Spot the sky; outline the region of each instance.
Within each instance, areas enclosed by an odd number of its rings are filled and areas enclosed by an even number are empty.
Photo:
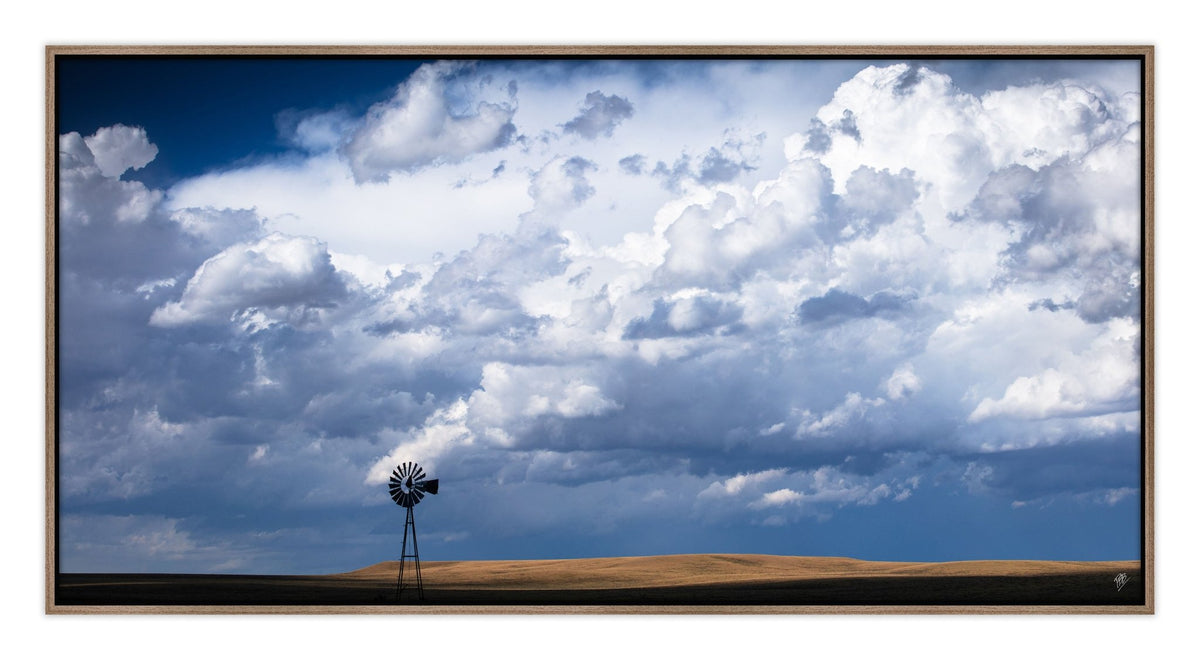
[[[404,512],[387,497],[386,476],[398,462],[417,460],[442,486],[416,508],[424,559],[544,558],[708,552],[741,552],[932,561],[991,558],[1139,559],[1141,546],[1141,80],[1137,61],[961,60],[584,61],[202,60],[98,58],[62,61],[58,83],[59,545],[61,571],[312,573],[343,571],[398,557]]]

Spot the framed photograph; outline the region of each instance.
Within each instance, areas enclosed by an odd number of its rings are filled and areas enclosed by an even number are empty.
[[[991,47],[165,47],[47,46],[47,611],[51,613],[732,613],[1153,613],[1153,46]]]

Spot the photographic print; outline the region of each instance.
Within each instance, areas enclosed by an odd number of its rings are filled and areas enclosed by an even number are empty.
[[[1153,612],[1152,437],[1152,47],[743,49],[734,47],[146,48],[48,47],[48,612]]]

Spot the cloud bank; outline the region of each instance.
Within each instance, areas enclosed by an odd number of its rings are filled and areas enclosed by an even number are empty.
[[[1140,435],[1140,98],[1084,80],[1006,84],[980,94],[966,93],[946,74],[915,64],[863,65],[790,123],[755,126],[752,96],[733,118],[692,127],[671,155],[627,138],[658,130],[663,84],[680,96],[739,79],[701,62],[681,73],[673,64],[645,80],[601,68],[551,74],[502,64],[426,64],[362,117],[306,127],[302,165],[257,165],[220,174],[226,184],[275,177],[371,198],[396,186],[419,186],[412,201],[451,199],[457,190],[521,201],[476,209],[495,229],[460,237],[457,249],[418,260],[355,253],[337,224],[305,234],[253,209],[197,205],[204,182],[180,182],[171,195],[119,177],[157,153],[144,132],[122,126],[60,137],[63,421],[62,469],[67,548],[113,509],[130,511],[119,533],[162,542],[120,566],[155,567],[177,547],[180,565],[216,570],[187,558],[215,547],[247,548],[245,570],[323,565],[279,558],[280,543],[301,538],[369,539],[359,550],[313,544],[356,567],[388,541],[383,483],[398,460],[417,460],[447,486],[427,507],[439,552],[466,556],[517,553],[522,539],[542,539],[533,553],[704,551],[726,548],[731,534],[766,552],[836,552],[880,511],[918,523],[970,504],[1019,529],[1022,515],[1118,517],[1123,535],[1110,552],[1135,551]],[[940,531],[927,526],[890,553],[938,559]],[[1020,557],[1073,552],[1035,540],[1012,541]],[[645,530],[646,546],[628,548],[622,530]],[[413,226],[401,222],[376,229],[403,239]],[[675,529],[675,541],[648,530]],[[707,99],[739,98],[708,89]]]

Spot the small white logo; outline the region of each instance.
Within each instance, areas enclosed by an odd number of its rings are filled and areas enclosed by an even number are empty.
[[[1125,573],[1120,573],[1114,578],[1114,582],[1118,591],[1119,591],[1125,586],[1129,579],[1128,575]]]

